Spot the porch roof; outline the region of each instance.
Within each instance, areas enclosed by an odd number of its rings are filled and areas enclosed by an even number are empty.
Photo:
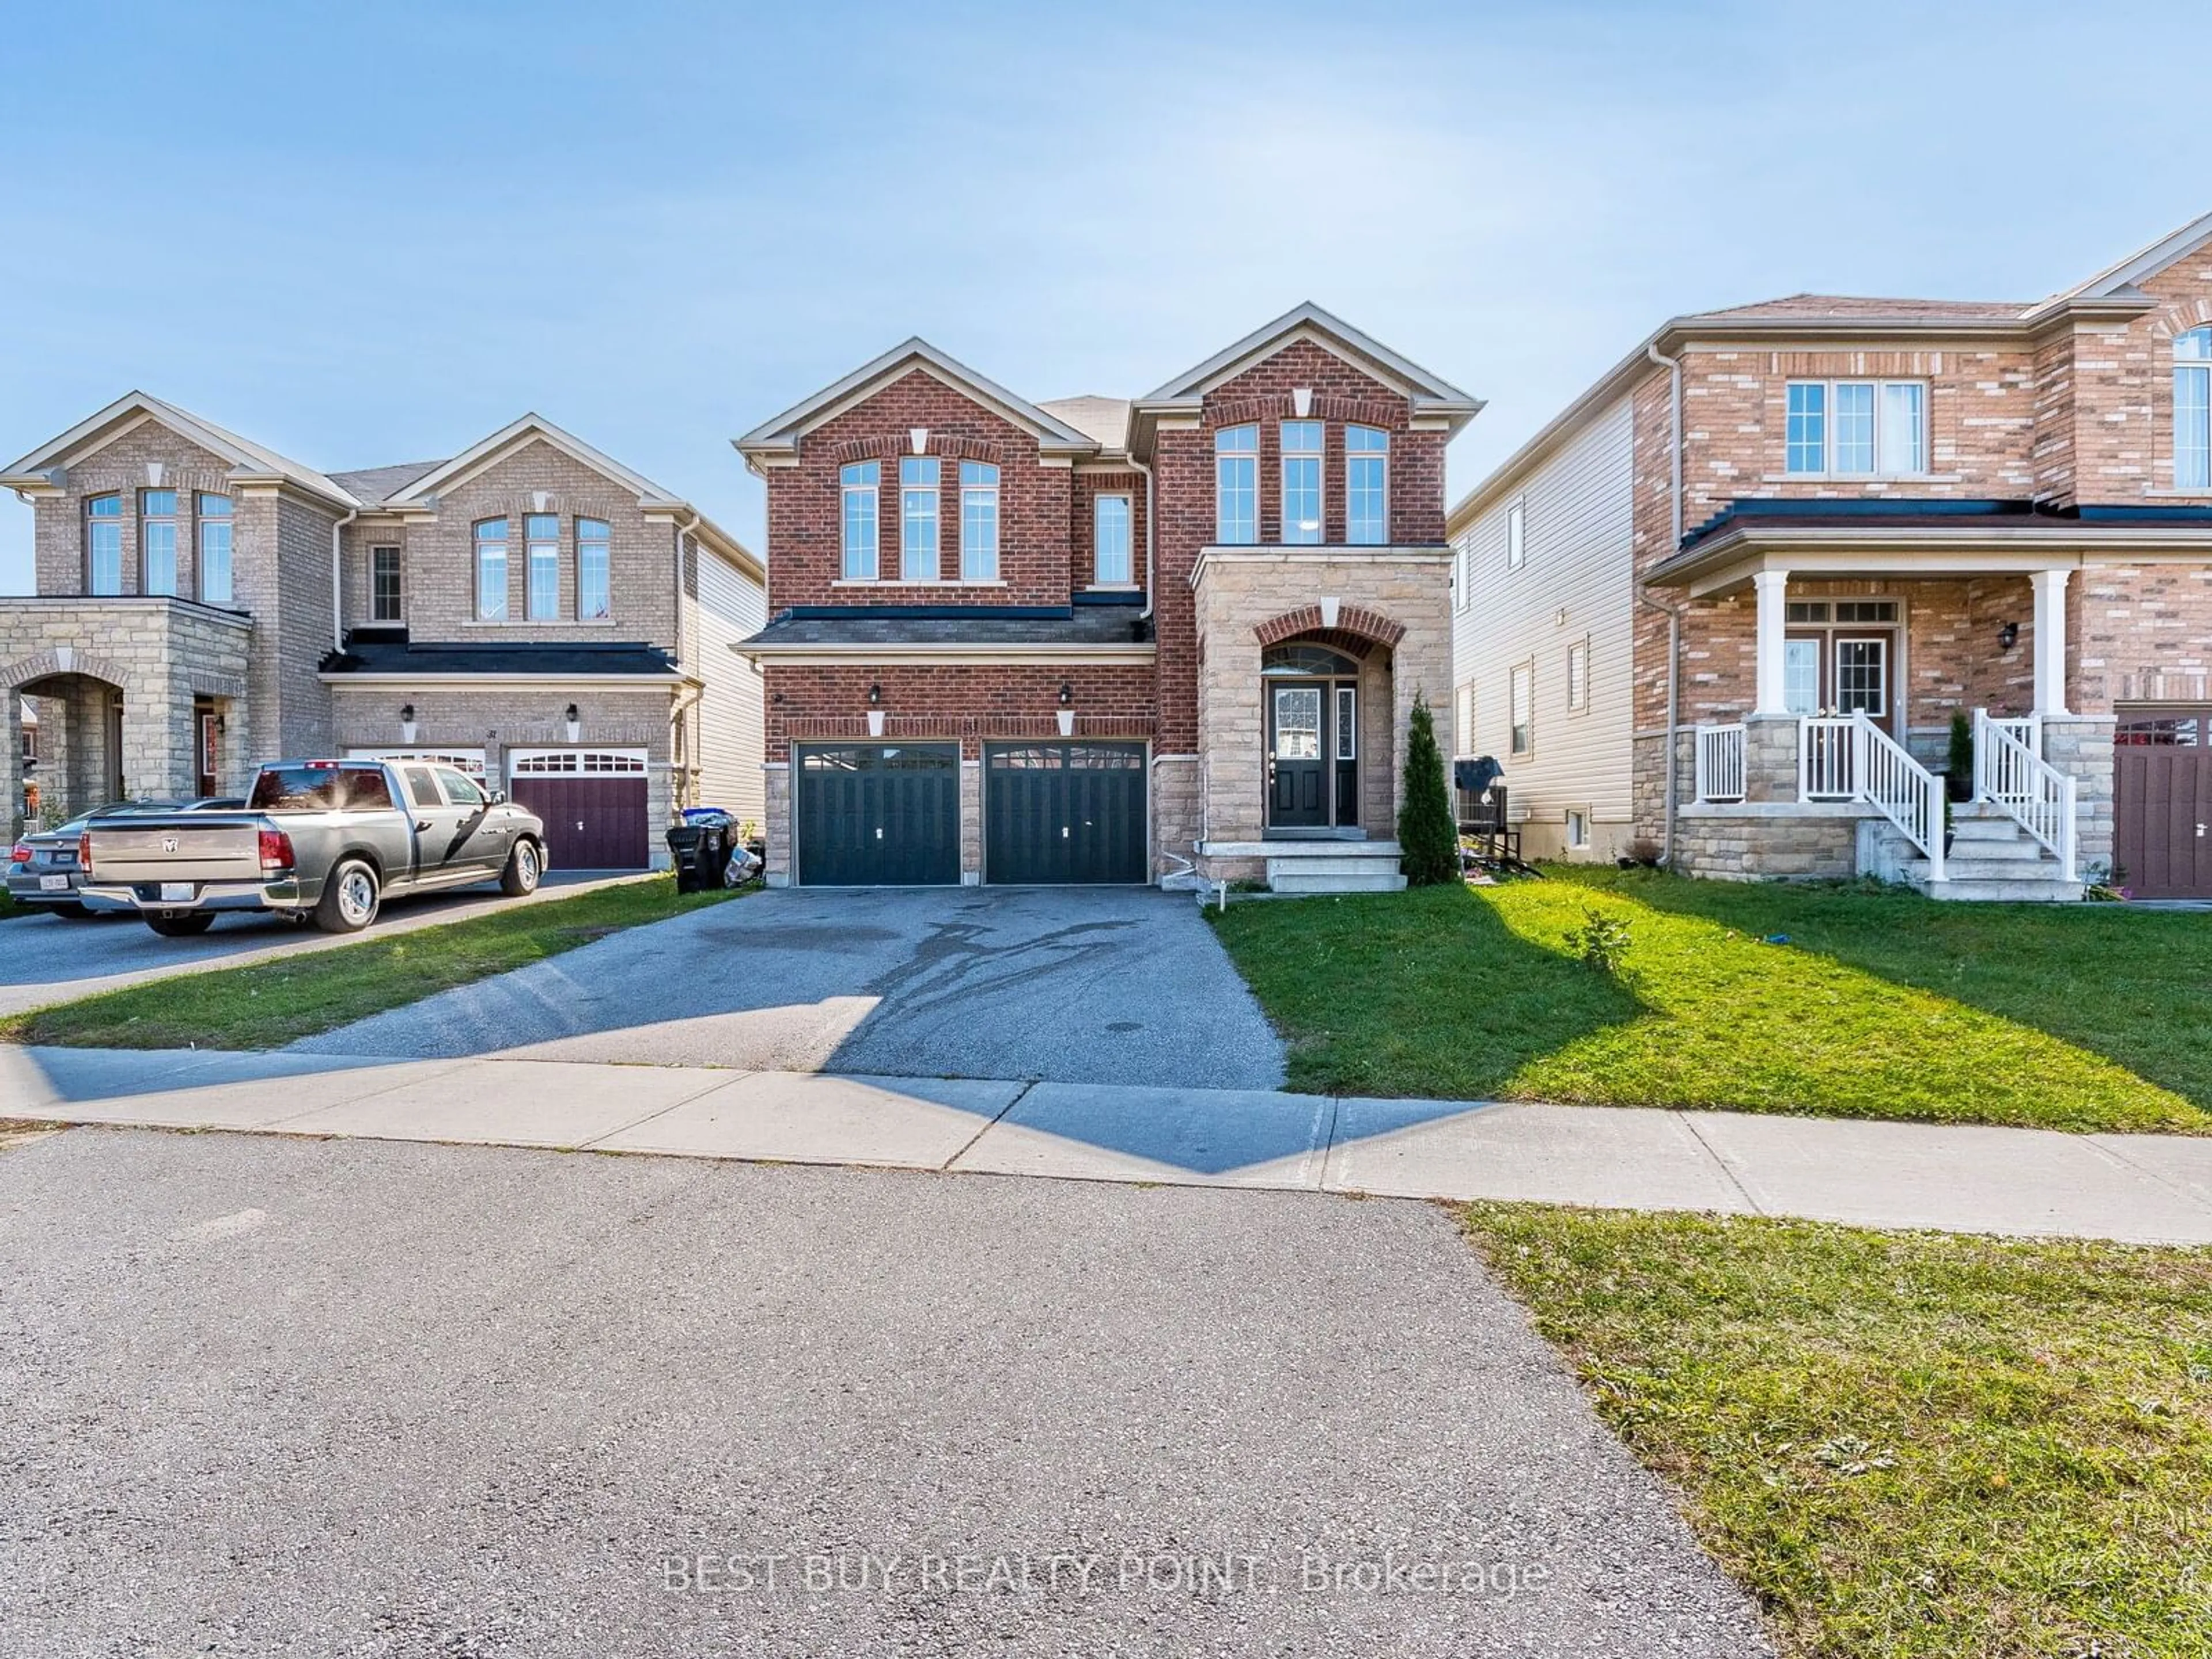
[[[2212,560],[2212,505],[2181,502],[2092,505],[2059,509],[2025,500],[1740,498],[1686,534],[1680,550],[1646,574],[1651,586],[1686,588],[1695,599],[1741,590],[1759,570],[1781,568],[1814,578],[1953,577],[2064,568],[2096,562],[2140,561],[2147,556],[2177,563]]]

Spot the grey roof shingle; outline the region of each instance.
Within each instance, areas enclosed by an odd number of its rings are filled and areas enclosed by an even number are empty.
[[[1133,606],[1079,606],[1064,615],[991,617],[884,614],[816,615],[782,613],[744,644],[916,646],[1125,645],[1150,641],[1151,625]]]
[[[1042,402],[1038,406],[1097,441],[1105,450],[1126,450],[1131,404],[1128,399],[1086,394]]]
[[[439,459],[380,466],[331,474],[331,478],[367,507],[379,504],[445,462]]]

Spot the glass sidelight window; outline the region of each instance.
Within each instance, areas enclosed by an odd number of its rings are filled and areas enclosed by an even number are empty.
[[[1350,762],[1357,757],[1356,732],[1357,689],[1351,685],[1339,685],[1335,690],[1335,712],[1334,745],[1335,759]]]

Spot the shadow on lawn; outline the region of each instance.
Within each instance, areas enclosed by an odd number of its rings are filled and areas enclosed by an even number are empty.
[[[1922,990],[2052,1036],[2112,1062],[2203,1109],[2212,1109],[2212,928],[2206,917],[2112,904],[2029,905],[1938,902],[1905,890],[1857,884],[1737,884],[1595,867],[1555,866],[1552,878],[1758,938],[1785,934],[1792,946],[1894,984]]]
[[[1650,1011],[1626,985],[1515,933],[1490,905],[1470,902],[1465,890],[1455,885],[1407,891],[1385,904],[1320,898],[1233,906],[1215,925],[1259,999],[1290,1039],[1289,1087],[1301,1091],[1498,1098],[1528,1064],[1612,1028],[1629,1026]]]

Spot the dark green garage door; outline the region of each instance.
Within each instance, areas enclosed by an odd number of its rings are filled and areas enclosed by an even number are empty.
[[[1146,878],[1146,783],[1144,746],[1138,744],[1043,742],[986,746],[986,880],[997,884],[1142,884]]]
[[[836,886],[951,884],[959,882],[958,751],[956,745],[867,745],[801,748],[799,757],[796,805],[797,880],[802,884]]]

